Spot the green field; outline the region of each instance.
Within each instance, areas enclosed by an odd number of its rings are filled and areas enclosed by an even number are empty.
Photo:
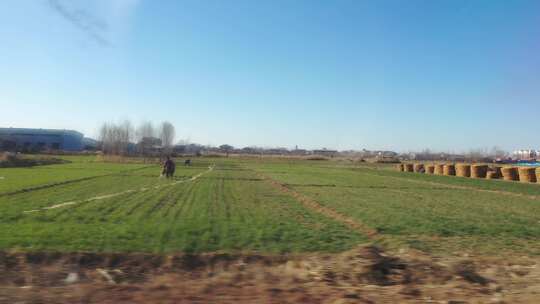
[[[339,252],[364,243],[376,243],[389,248],[410,247],[436,253],[450,253],[463,250],[488,253],[515,252],[534,255],[540,254],[540,186],[515,183],[396,172],[385,166],[361,165],[343,161],[316,161],[269,159],[196,158],[192,167],[178,166],[175,180],[160,179],[158,165],[139,163],[103,163],[90,156],[68,158],[72,163],[26,168],[0,169],[0,249],[119,252],[132,251],[165,253],[170,252],[261,252],[270,253],[293,252]],[[368,235],[365,230],[350,225],[344,218],[376,231],[376,235]],[[307,198],[323,208],[307,205],[299,197]],[[329,215],[325,210],[331,210],[341,217]]]

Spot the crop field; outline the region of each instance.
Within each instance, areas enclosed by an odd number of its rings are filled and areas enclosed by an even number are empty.
[[[0,247],[30,250],[47,250],[120,252],[124,251],[155,252],[257,251],[272,252],[341,251],[366,240],[364,236],[349,229],[345,225],[305,208],[291,197],[278,191],[257,177],[255,173],[234,163],[208,160],[196,160],[193,167],[178,166],[174,181],[158,177],[160,168],[156,165],[79,162],[28,169],[4,169],[0,173],[3,177],[0,198]]]
[[[0,249],[31,251],[53,250],[58,251],[127,252],[169,253],[174,252],[258,252],[265,253],[342,252],[360,245],[372,243],[392,249],[407,247],[437,254],[459,252],[540,254],[540,185],[395,172],[390,167],[358,164],[346,161],[318,161],[246,158],[196,158],[192,166],[183,167],[179,162],[174,180],[159,178],[159,166],[155,164],[133,163],[106,163],[89,156],[69,158],[70,163],[26,168],[0,169]]]
[[[540,253],[537,243],[540,238],[540,185],[533,184],[418,174],[414,173],[395,172],[391,167],[376,167],[326,164],[314,165],[265,164],[257,168],[271,178],[277,180],[300,193],[375,230],[374,241],[383,243],[389,246],[407,246],[426,251],[440,253],[465,250],[491,254],[500,254],[506,251],[536,255]]]

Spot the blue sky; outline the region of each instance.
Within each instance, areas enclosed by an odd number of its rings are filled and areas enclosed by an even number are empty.
[[[136,124],[144,120],[174,122],[178,139],[216,145],[227,143],[240,147],[251,145],[313,148],[418,150],[425,148],[440,151],[461,151],[498,146],[509,150],[519,148],[540,148],[538,139],[540,108],[540,1],[438,1],[274,0],[270,1],[90,0],[4,0],[2,4],[0,34],[0,126],[77,129],[92,137],[102,122],[129,119]]]

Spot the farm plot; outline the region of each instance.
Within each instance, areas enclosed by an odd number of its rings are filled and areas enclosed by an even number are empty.
[[[301,162],[292,165],[286,162],[276,162],[272,165],[260,163],[246,165],[254,170],[261,172],[295,191],[312,199],[324,206],[332,209],[376,230],[381,240],[392,245],[409,245],[419,249],[443,252],[450,250],[459,251],[463,249],[492,252],[509,251],[519,251],[523,253],[540,254],[540,199],[534,195],[540,191],[539,185],[527,185],[494,181],[484,181],[450,177],[436,177],[417,174],[399,173],[369,168],[349,168]]]
[[[0,181],[0,195],[2,195],[19,191],[31,190],[35,188],[44,188],[61,184],[67,184],[87,180],[98,177],[111,175],[139,169],[146,167],[142,164],[114,164],[94,162],[78,162],[76,163],[42,166],[23,168],[10,168],[0,169],[0,175],[2,178]]]
[[[98,200],[105,197],[138,192],[147,188],[168,186],[173,183],[189,179],[190,177],[206,170],[205,164],[195,167],[184,168],[177,173],[173,182],[158,178],[159,174],[159,169],[157,166],[128,168],[127,170],[117,171],[103,175],[99,175],[88,178],[77,178],[59,183],[55,184],[47,184],[43,187],[39,186],[12,194],[8,194],[0,195],[0,206],[4,205],[6,207],[0,215],[0,219],[19,218],[25,213],[32,211],[36,211],[46,208],[55,208],[64,204],[69,205],[83,203],[88,200]],[[64,171],[65,167],[59,170]]]
[[[143,252],[162,252],[253,251],[268,252],[341,251],[366,241],[365,237],[342,224],[305,208],[292,197],[279,192],[248,170],[244,170],[233,161],[213,161],[196,161],[193,167],[178,167],[176,180],[171,181],[157,178],[158,167],[130,167],[131,170],[120,170],[113,174],[9,195],[0,196],[0,248],[17,248],[25,250],[48,250],[116,252],[134,251]],[[59,204],[58,208],[46,209]],[[66,202],[75,203],[61,205]]]

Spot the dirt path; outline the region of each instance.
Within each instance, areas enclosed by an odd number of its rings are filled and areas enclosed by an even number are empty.
[[[196,180],[205,174],[209,173],[214,169],[215,165],[211,165],[213,166],[209,166],[207,170],[197,174],[188,179],[185,179],[166,184],[146,187],[142,187],[137,189],[131,189],[120,192],[109,194],[97,196],[82,200],[65,202],[56,204],[49,206],[37,209],[23,211],[23,213],[31,213],[50,210],[78,204],[111,198],[124,195],[129,193],[138,192],[142,192],[147,191],[153,189],[160,189],[160,188],[172,186],[184,183],[191,182]]]
[[[302,194],[287,186],[287,184],[282,183],[260,172],[254,170],[255,174],[281,192],[289,195],[293,197],[308,209],[324,215],[344,224],[352,229],[357,231],[371,239],[374,239],[377,235],[377,231],[355,219],[351,218],[321,204],[315,200]]]

